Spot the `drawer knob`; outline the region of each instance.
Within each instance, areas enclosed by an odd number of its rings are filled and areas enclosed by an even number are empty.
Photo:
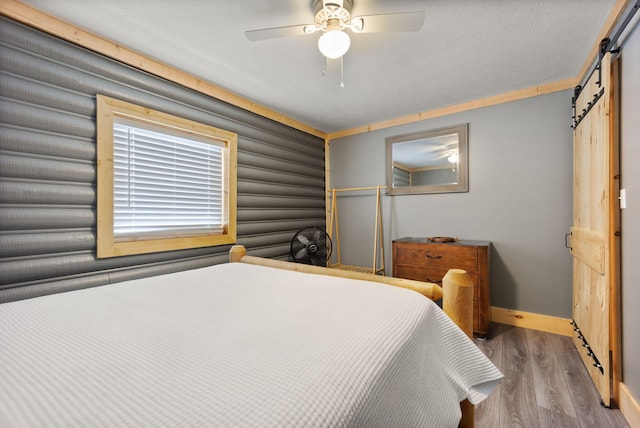
[[[432,255],[428,253],[426,253],[425,256],[430,259],[440,259],[443,257],[440,255]]]

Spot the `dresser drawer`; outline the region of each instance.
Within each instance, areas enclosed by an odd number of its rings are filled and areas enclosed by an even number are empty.
[[[409,279],[427,282],[437,283],[438,285],[442,285],[442,279],[449,269],[435,269],[412,265],[396,265],[396,269],[394,272],[394,276],[401,278]]]
[[[431,245],[427,246],[407,245],[398,245],[396,249],[394,263],[401,264],[425,266],[432,268],[441,268],[447,270],[451,268],[462,269],[469,273],[476,272],[477,268],[477,248],[473,247],[448,245]]]
[[[442,280],[448,271],[448,269],[438,269],[407,265],[395,265],[394,277],[409,279],[427,282],[435,283],[442,287]],[[478,284],[478,278],[476,274],[471,273],[469,276],[474,285],[474,298],[477,299],[479,295],[479,289],[476,285]]]

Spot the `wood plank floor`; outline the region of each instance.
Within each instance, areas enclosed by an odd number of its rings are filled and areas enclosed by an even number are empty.
[[[492,360],[505,376],[501,384],[486,401],[477,406],[475,414],[476,428],[534,428],[538,427],[605,428],[625,428],[629,426],[619,409],[602,408],[598,394],[570,338],[558,335],[493,323],[491,336],[488,340],[474,339],[478,347]]]

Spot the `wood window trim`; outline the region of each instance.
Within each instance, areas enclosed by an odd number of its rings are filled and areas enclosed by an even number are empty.
[[[96,98],[97,106],[97,257],[101,258],[212,246],[234,244],[237,236],[237,134],[210,126],[98,94]],[[114,116],[131,117],[173,127],[202,136],[202,135],[223,142],[228,149],[228,193],[226,198],[228,213],[228,220],[223,234],[124,241],[115,241],[114,236],[114,183],[113,128]]]

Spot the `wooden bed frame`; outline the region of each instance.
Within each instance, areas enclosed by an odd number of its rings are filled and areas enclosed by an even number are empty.
[[[229,262],[239,262],[301,272],[341,277],[345,278],[372,281],[414,290],[432,300],[442,299],[444,311],[469,337],[473,337],[473,284],[466,271],[458,269],[452,269],[444,276],[442,288],[436,284],[411,280],[383,276],[366,273],[282,261],[251,256],[247,255],[246,247],[240,245],[234,245],[229,252]],[[474,406],[466,400],[461,403],[462,417],[459,427],[470,428],[474,426]]]

